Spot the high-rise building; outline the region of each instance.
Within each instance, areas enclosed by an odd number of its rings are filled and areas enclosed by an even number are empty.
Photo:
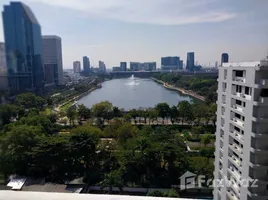
[[[106,72],[106,66],[104,62],[103,61],[99,61],[99,71],[102,72]]]
[[[127,71],[127,62],[120,62],[120,65],[121,71]]]
[[[61,39],[59,36],[51,35],[45,35],[47,36],[43,36],[43,59],[45,75],[45,80],[46,84],[51,84],[55,83],[57,85],[62,85],[63,83],[63,73],[62,54],[62,46]]]
[[[215,64],[215,68],[218,68],[218,61],[216,61]]]
[[[180,57],[175,56],[173,57],[162,57],[161,60],[161,66],[162,70],[174,70],[183,69],[182,62],[180,59]]]
[[[7,90],[8,90],[8,83],[7,74],[6,61],[5,48],[5,44],[1,42],[0,43],[0,91]]]
[[[214,176],[216,180],[225,180],[231,184],[220,187],[214,189],[214,200],[220,200],[239,199],[243,200],[264,199],[268,199],[267,186],[268,156],[267,158],[268,148],[267,142],[268,138],[267,132],[268,128],[267,120],[268,118],[268,59],[256,62],[236,63],[225,63],[219,68],[218,87],[217,114],[216,144],[215,161],[215,169]],[[248,182],[251,186],[252,180],[256,180],[255,184],[258,187],[246,187]]]
[[[88,57],[86,56],[84,56],[83,59],[83,69],[84,73],[89,73],[90,71],[90,62]]]
[[[139,71],[140,69],[140,62],[130,62],[130,71]]]
[[[194,52],[188,52],[187,54],[187,58],[186,69],[189,71],[194,71],[195,65],[195,57]]]
[[[73,69],[74,73],[80,73],[81,71],[81,65],[80,61],[74,61],[73,64]]]
[[[229,61],[229,57],[228,53],[223,53],[221,56],[221,65],[224,63],[228,63]]]
[[[149,71],[155,71],[156,69],[156,62],[145,62],[144,65],[144,70]]]
[[[19,2],[11,2],[10,5],[5,5],[3,13],[3,22],[5,42],[6,54],[7,67],[8,73],[8,83],[11,95],[13,94],[25,91],[41,91],[44,87],[44,74],[42,56],[42,43],[41,28],[34,14],[28,6],[23,3]]]

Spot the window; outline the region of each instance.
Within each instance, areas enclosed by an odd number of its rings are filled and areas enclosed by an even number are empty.
[[[246,102],[243,102],[243,107],[246,107]]]
[[[243,77],[243,71],[239,70],[240,71],[235,71],[235,76],[238,77]]]
[[[236,92],[241,93],[242,91],[242,86],[236,85]]]
[[[224,73],[224,79],[228,78],[227,77],[227,70],[225,68]]]
[[[235,112],[235,117],[240,119],[241,115],[236,113]]]
[[[245,87],[245,94],[247,95],[251,95],[251,88],[247,87]]]
[[[239,128],[235,126],[234,129],[238,132],[240,132],[240,128]]]
[[[268,89],[262,89],[261,92],[260,96],[263,97],[268,97]]]
[[[242,101],[238,100],[236,100],[236,104],[241,106],[242,105]]]

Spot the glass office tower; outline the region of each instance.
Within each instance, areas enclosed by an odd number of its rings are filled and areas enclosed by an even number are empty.
[[[39,91],[43,89],[44,85],[44,74],[42,58],[42,45],[41,28],[36,18],[31,10],[28,6],[23,3],[19,2],[11,2],[10,5],[5,5],[3,13],[3,22],[4,32],[7,63],[8,77],[8,82],[9,88],[11,93],[14,94],[27,91]]]

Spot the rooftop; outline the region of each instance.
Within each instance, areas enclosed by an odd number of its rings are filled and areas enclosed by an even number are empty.
[[[49,199],[58,200],[109,200],[190,200],[192,199],[176,198],[168,198],[150,197],[134,196],[104,195],[89,194],[59,193],[55,193],[37,192],[33,192],[13,191],[1,191],[0,194],[0,200],[51,200]]]
[[[259,65],[260,65],[260,61],[253,61],[251,62],[240,62],[224,63],[221,65],[224,67],[255,67]]]

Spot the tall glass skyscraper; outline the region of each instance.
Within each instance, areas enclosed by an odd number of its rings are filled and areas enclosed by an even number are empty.
[[[25,91],[39,91],[43,89],[44,85],[44,74],[42,56],[42,43],[41,28],[36,18],[31,10],[28,6],[23,3],[19,2],[11,2],[10,5],[5,5],[3,13],[3,22],[4,32],[7,63],[8,77],[8,83],[11,93],[13,94]]]
[[[83,59],[83,69],[84,73],[89,73],[90,71],[90,62],[88,57],[86,56],[84,56]]]
[[[194,71],[195,65],[195,59],[194,52],[188,52],[187,54],[187,58],[186,69],[189,71]]]

